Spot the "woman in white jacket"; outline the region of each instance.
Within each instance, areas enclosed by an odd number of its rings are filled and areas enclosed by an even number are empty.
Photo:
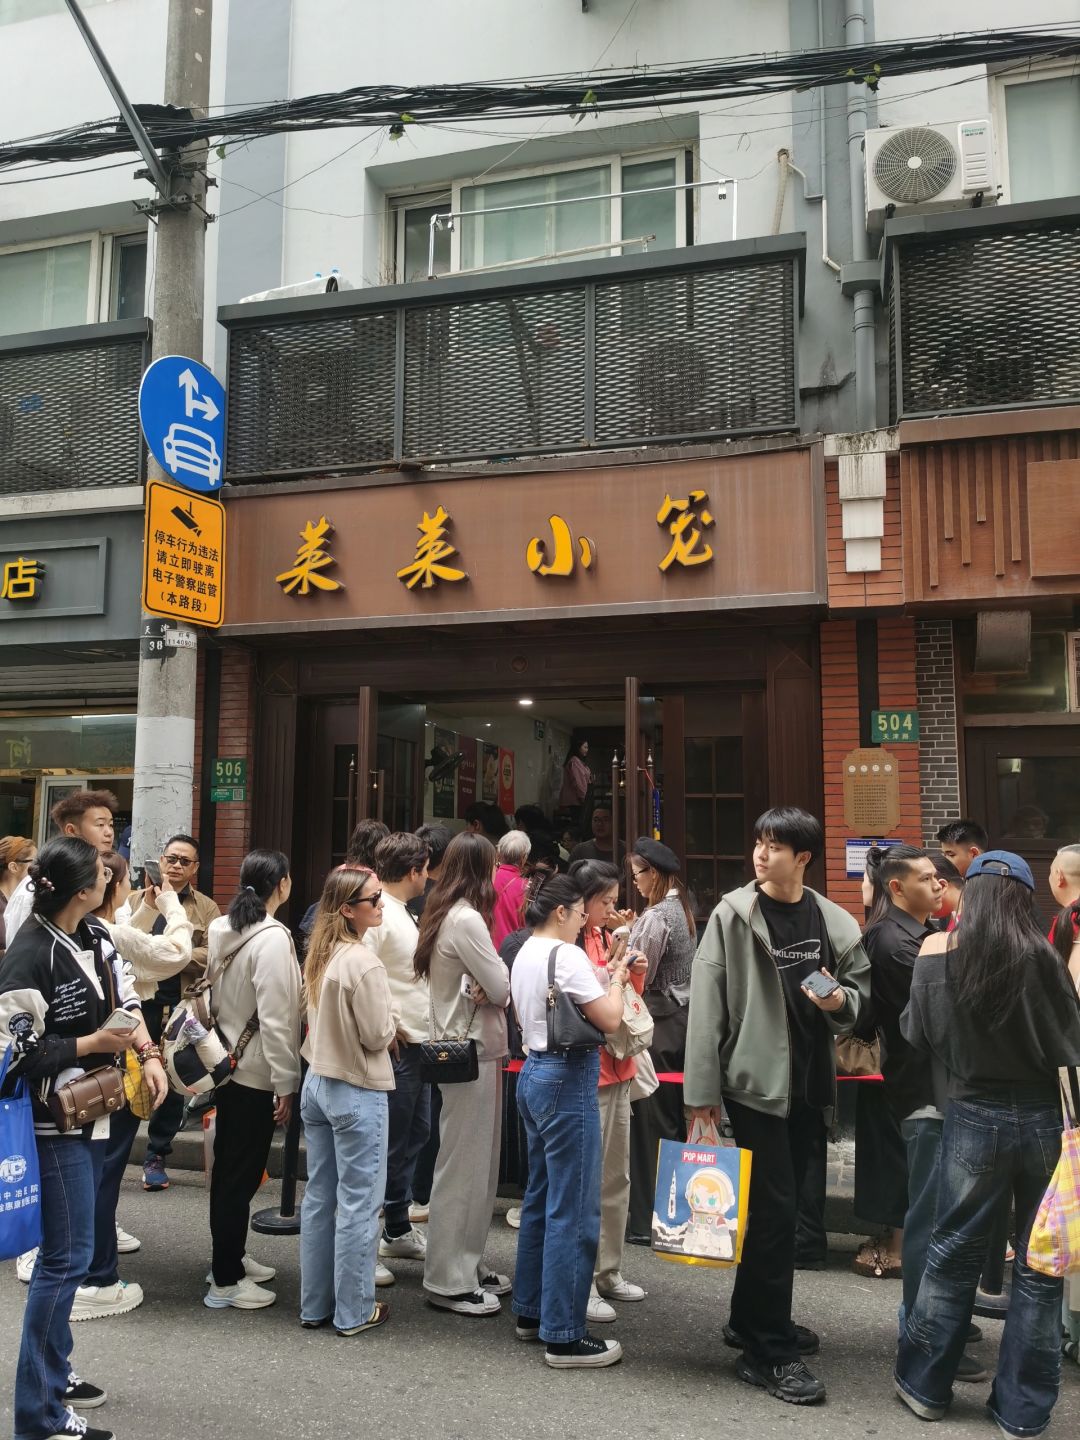
[[[288,857],[278,851],[254,850],[245,857],[240,870],[240,887],[226,914],[209,926],[207,972],[211,980],[214,1017],[231,1050],[246,1031],[250,1035],[229,1081],[216,1091],[216,1129],[210,1199],[210,1224],[213,1246],[211,1283],[203,1302],[209,1308],[257,1309],[273,1304],[277,1296],[261,1283],[274,1278],[274,1269],[255,1264],[245,1253],[250,1206],[265,1170],[275,1125],[287,1125],[299,1083],[300,972],[290,931],[273,917],[292,891]]]
[[[486,1316],[500,1313],[499,1295],[510,1292],[509,1278],[487,1270],[482,1261],[497,1188],[501,1134],[503,1064],[508,1050],[506,1008],[509,997],[509,972],[495,951],[488,929],[494,904],[495,848],[483,835],[463,831],[447,847],[438,878],[425,903],[414,960],[415,974],[429,983],[431,1039],[476,1040],[480,1075],[475,1081],[441,1086],[440,1146],[431,1195],[424,1282],[427,1299],[433,1306],[469,1316]]]

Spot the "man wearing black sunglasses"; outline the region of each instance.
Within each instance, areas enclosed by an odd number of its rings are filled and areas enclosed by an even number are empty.
[[[170,1012],[186,989],[201,977],[205,969],[207,956],[206,931],[211,921],[219,916],[220,910],[212,898],[196,890],[194,884],[200,863],[197,841],[190,835],[178,833],[166,840],[160,858],[161,873],[178,894],[186,915],[193,925],[191,961],[182,972],[160,982],[152,998],[143,1002],[143,1015],[152,1038],[158,1043]],[[169,1095],[148,1123],[148,1138],[143,1170],[144,1190],[155,1192],[170,1188],[164,1160],[171,1152],[172,1142],[183,1121],[184,1098],[170,1090]],[[133,898],[133,911],[130,923],[137,929],[156,934],[164,931],[166,920],[155,904],[158,891],[146,876],[146,888]]]

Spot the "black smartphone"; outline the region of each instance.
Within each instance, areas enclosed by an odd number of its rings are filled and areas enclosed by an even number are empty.
[[[839,982],[833,977],[816,970],[804,977],[801,982],[801,987],[810,991],[819,998],[826,998],[835,992],[839,987]]]
[[[160,867],[157,861],[146,861],[144,868],[144,885],[147,880],[156,887],[160,887],[162,879]]]

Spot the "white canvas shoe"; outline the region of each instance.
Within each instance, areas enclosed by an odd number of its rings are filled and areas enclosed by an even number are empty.
[[[394,1273],[387,1267],[377,1262],[375,1270],[375,1285],[379,1288],[385,1288],[393,1285],[396,1280]]]
[[[37,1247],[19,1255],[16,1260],[16,1274],[19,1281],[24,1284],[29,1284],[38,1252]]]
[[[426,1255],[427,1236],[414,1227],[402,1235],[388,1238],[385,1234],[381,1234],[378,1253],[381,1258],[402,1258],[414,1260],[423,1260]]]
[[[120,1254],[135,1253],[141,1249],[141,1241],[136,1237],[125,1230],[117,1222],[115,1226],[117,1250]]]

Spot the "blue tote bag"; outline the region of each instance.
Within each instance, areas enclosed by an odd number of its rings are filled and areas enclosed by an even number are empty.
[[[0,1260],[11,1259],[38,1246],[41,1239],[41,1207],[40,1174],[28,1083],[20,1077],[11,1097],[0,1099]],[[3,1086],[14,1048],[8,1045],[0,1070],[0,1090]]]

